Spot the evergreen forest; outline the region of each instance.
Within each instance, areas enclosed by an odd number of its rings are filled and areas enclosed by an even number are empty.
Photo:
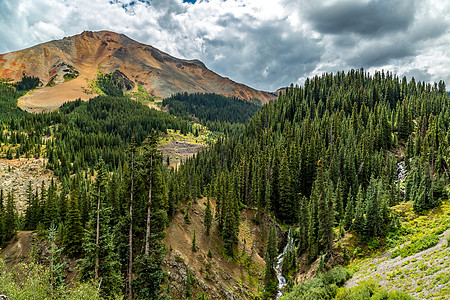
[[[162,266],[166,248],[162,242],[166,227],[182,205],[204,197],[215,200],[216,209],[212,214],[209,202],[205,209],[205,225],[209,236],[212,219],[216,220],[225,258],[233,260],[238,254],[237,244],[240,227],[240,213],[244,208],[257,211],[253,222],[267,228],[264,279],[260,298],[269,298],[277,293],[276,259],[283,247],[277,244],[276,224],[286,231],[291,227],[294,246],[284,255],[282,272],[287,279],[301,269],[318,262],[320,272],[328,265],[345,265],[349,259],[345,249],[336,244],[337,235],[352,231],[361,243],[370,244],[376,240],[400,234],[399,217],[390,207],[410,200],[417,215],[432,210],[448,199],[450,152],[450,101],[443,81],[432,84],[399,77],[390,72],[383,71],[372,74],[360,69],[308,78],[302,86],[292,85],[281,92],[277,100],[264,105],[211,94],[177,94],[162,101],[168,112],[151,109],[127,97],[125,89],[131,88],[129,83],[120,81],[121,76],[101,76],[100,81],[105,94],[85,102],[78,100],[64,104],[58,111],[40,114],[29,114],[17,108],[17,98],[40,84],[38,78],[25,77],[17,84],[0,80],[0,138],[2,159],[45,158],[46,166],[59,179],[34,189],[30,183],[26,188],[26,210],[18,214],[14,192],[0,192],[0,244],[4,247],[21,230],[32,230],[51,242],[56,266],[62,256],[76,259],[79,272],[76,285],[70,286],[61,279],[61,270],[56,267],[45,273],[52,289],[43,297],[68,298],[77,293],[92,293],[91,299],[170,299],[170,289]],[[197,122],[217,133],[219,138],[177,167],[171,167],[164,159],[158,145],[169,129],[184,134],[197,134],[193,125]],[[350,276],[339,267],[296,288],[286,299],[306,299],[315,286],[342,285]],[[318,299],[350,299],[336,289],[325,292]],[[32,264],[29,273],[44,272],[39,265]],[[364,288],[380,291],[377,285],[369,281]],[[409,299],[406,295],[392,294],[392,299]],[[0,274],[8,273],[0,262]]]

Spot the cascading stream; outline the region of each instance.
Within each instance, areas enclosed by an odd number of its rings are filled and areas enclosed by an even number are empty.
[[[277,294],[276,299],[280,299],[283,295],[282,290],[286,285],[287,283],[286,279],[282,274],[282,267],[283,261],[285,254],[292,250],[294,245],[292,236],[291,235],[291,229],[289,229],[287,241],[285,248],[284,248],[282,253],[278,255],[277,259],[277,263],[275,269],[276,274],[278,281],[278,290]]]

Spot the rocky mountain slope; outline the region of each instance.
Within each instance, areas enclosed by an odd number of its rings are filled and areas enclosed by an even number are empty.
[[[30,76],[39,77],[43,84],[43,88],[23,97],[19,101],[19,106],[28,110],[38,111],[55,109],[64,102],[79,98],[86,100],[96,95],[87,93],[89,82],[95,79],[98,72],[111,73],[118,69],[136,84],[143,85],[152,97],[167,97],[175,93],[182,92],[192,93],[196,92],[215,93],[250,100],[255,98],[260,100],[264,103],[276,98],[275,94],[255,90],[249,87],[218,75],[210,70],[201,61],[178,59],[151,46],[139,43],[122,34],[106,31],[92,32],[86,31],[78,35],[45,43],[26,49],[0,55],[0,77],[12,79],[16,81],[21,79],[24,73]]]

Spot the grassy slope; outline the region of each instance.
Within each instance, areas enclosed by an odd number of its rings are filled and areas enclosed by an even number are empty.
[[[417,215],[412,210],[412,202],[406,202],[393,208],[400,216],[402,223],[402,228],[398,235],[387,239],[387,247],[395,246],[372,258],[360,259],[352,262],[350,266],[354,273],[353,278],[347,283],[347,287],[355,286],[362,279],[375,279],[384,287],[390,290],[399,290],[419,299],[448,299],[450,292],[450,249],[448,245],[450,237],[450,201],[446,200],[439,208],[427,212],[423,215]]]

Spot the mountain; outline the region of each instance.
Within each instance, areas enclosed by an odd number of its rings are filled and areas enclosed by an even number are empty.
[[[30,48],[0,55],[0,78],[10,78],[16,81],[21,79],[24,73],[30,76],[39,77],[45,87],[20,99],[19,106],[29,110],[53,109],[59,107],[62,103],[79,98],[86,100],[96,95],[86,93],[89,82],[96,78],[98,71],[105,73],[111,73],[118,70],[135,83],[135,89],[138,83],[145,87],[149,94],[156,97],[168,97],[175,93],[183,92],[194,93],[215,93],[247,100],[258,99],[265,103],[276,98],[274,94],[256,90],[220,76],[207,68],[201,61],[178,59],[151,46],[137,42],[124,35],[108,31],[93,32],[85,31],[78,35],[44,43]]]

